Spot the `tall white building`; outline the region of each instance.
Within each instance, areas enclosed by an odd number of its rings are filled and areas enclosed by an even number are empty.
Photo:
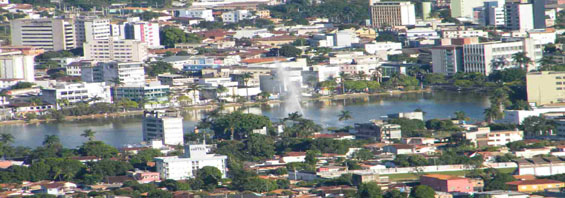
[[[518,30],[522,32],[529,30],[534,29],[534,23],[533,8],[532,4],[516,3],[505,3],[505,10],[506,14],[505,16],[506,20],[505,21],[506,28],[510,30]]]
[[[370,8],[371,25],[374,27],[393,26],[410,25],[414,25],[416,22],[415,5],[407,1],[405,2],[378,2],[370,1],[369,10]]]
[[[190,18],[200,18],[205,20],[206,21],[214,21],[213,11],[209,9],[181,9],[175,11],[177,16],[177,17]]]
[[[154,111],[150,112],[146,111],[143,117],[143,141],[148,142],[154,140],[162,140],[163,144],[170,145],[184,145],[183,119],[178,112],[158,112]]]
[[[505,42],[493,42],[474,44],[467,44],[463,46],[464,64],[464,72],[478,72],[488,76],[492,71],[512,67],[516,67],[519,65],[513,60],[512,56],[517,53],[522,52],[526,54],[534,63],[533,65],[529,65],[527,69],[529,71],[535,68],[536,61],[541,59],[541,46],[535,45],[533,39],[524,39],[523,41]]]
[[[84,55],[86,59],[101,62],[117,61],[122,62],[142,62],[148,58],[148,47],[146,43],[141,41],[133,40],[122,40],[110,38],[105,40],[95,40],[90,42],[84,43]]]
[[[33,47],[29,48],[6,48],[4,47],[0,49],[0,80],[22,80],[28,82],[35,82],[34,71],[34,58],[38,53],[42,53],[44,51]]]
[[[454,18],[473,18],[473,9],[475,8],[482,7],[483,5],[484,0],[451,0],[450,8],[451,12],[451,16]]]
[[[148,48],[158,48],[163,47],[160,45],[159,24],[157,23],[153,23],[147,22],[138,21],[134,22],[123,23],[123,31],[125,39],[135,40],[143,42],[147,44]]]
[[[106,103],[112,103],[111,92],[111,87],[107,85],[103,82],[97,83],[92,83],[82,82],[80,83],[69,83],[71,84],[62,83],[58,84],[51,88],[42,89],[42,94],[41,98],[46,102],[53,104],[57,104],[57,101],[66,100],[72,103],[82,102],[86,102],[90,104],[103,102]]]
[[[16,19],[10,21],[11,39],[12,45],[17,46],[31,46],[50,51],[56,51],[72,49],[77,47],[76,35],[73,21],[68,19]]]
[[[182,157],[175,156],[163,157],[159,157],[155,158],[157,172],[159,172],[162,179],[184,180],[196,177],[197,171],[207,166],[214,167],[220,170],[222,174],[222,178],[226,178],[227,168],[227,156],[224,155],[208,154],[209,148],[204,144],[199,144],[195,145],[189,145],[185,147],[185,152],[186,156]]]
[[[82,81],[87,82],[102,82],[113,83],[117,79],[124,86],[145,86],[145,75],[143,63],[139,62],[130,62],[126,63],[120,62],[101,62],[94,66],[87,66],[81,67],[81,77]]]
[[[111,30],[110,19],[101,18],[93,17],[80,17],[75,20],[75,26],[77,42],[77,47],[82,47],[84,42],[91,42],[95,40],[105,40],[109,39],[112,35],[111,34]]]

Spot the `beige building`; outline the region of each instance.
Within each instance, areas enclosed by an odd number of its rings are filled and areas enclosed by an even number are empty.
[[[111,38],[106,40],[95,40],[91,42],[84,43],[84,55],[86,59],[101,62],[117,61],[122,62],[143,62],[148,56],[148,50],[147,44],[141,41],[131,40],[116,40]]]
[[[560,103],[565,102],[565,72],[557,72],[543,71],[541,72],[532,72],[528,73],[526,78],[527,86],[527,97],[529,103],[534,103],[537,105],[544,105],[556,103]]]
[[[68,19],[16,19],[10,21],[11,29],[11,35],[12,45],[17,46],[31,46],[40,48],[49,51],[56,51],[72,49],[77,47],[77,41],[73,21]]]
[[[404,2],[378,2],[370,1],[370,13],[371,25],[374,27],[392,26],[413,25],[416,23],[415,6],[408,1]]]

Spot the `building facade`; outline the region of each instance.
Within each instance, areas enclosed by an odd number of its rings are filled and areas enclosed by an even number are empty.
[[[12,45],[17,46],[31,46],[43,49],[49,51],[69,50],[77,47],[77,40],[73,21],[68,19],[16,19],[10,21],[11,39]]]
[[[416,23],[415,6],[409,2],[373,2],[369,7],[370,11],[371,23],[372,27],[398,26],[405,25],[413,25]]]
[[[184,141],[183,139],[184,135],[183,130],[183,119],[178,112],[158,112],[154,111],[150,112],[146,111],[143,116],[143,141],[148,142],[154,140],[160,140],[166,145],[184,145]]]
[[[91,42],[84,43],[84,55],[86,59],[101,62],[119,61],[120,62],[142,62],[148,58],[148,47],[146,43],[141,41],[133,40],[123,40],[115,39],[111,38],[106,40],[95,40]]]
[[[505,13],[506,11],[505,19],[506,17],[505,24],[507,29],[512,30],[525,31],[529,30],[534,29],[534,23],[533,8],[532,4],[518,3],[505,3]],[[545,13],[544,16],[545,18]]]
[[[186,156],[181,157],[175,156],[163,157],[159,157],[155,158],[157,172],[159,172],[162,180],[163,179],[184,180],[196,177],[197,171],[207,166],[216,167],[222,174],[222,178],[225,178],[227,173],[227,156],[223,155],[208,154],[208,150],[209,150],[205,144],[199,144],[197,145],[189,145],[185,147]]]
[[[59,84],[51,88],[42,89],[42,100],[51,104],[57,105],[61,101],[67,101],[70,103],[85,102],[90,104],[97,103],[112,103],[111,91],[111,87],[107,85],[103,82],[97,83],[89,83],[83,82],[81,83]]]
[[[534,103],[538,106],[546,105],[556,103],[560,103],[565,102],[565,72],[557,72],[543,71],[541,72],[531,72],[526,75],[527,97],[529,103]]]
[[[143,63],[139,62],[131,62],[127,63],[115,62],[107,62],[105,63],[99,63],[93,66],[89,66],[81,67],[81,77],[82,81],[87,82],[99,82],[116,83],[116,80],[120,82],[121,86],[145,86],[145,73]]]
[[[14,49],[8,49],[2,48],[0,54],[0,80],[19,80],[29,82],[35,82],[34,58],[37,54],[42,52],[44,50],[37,50],[37,48],[30,48],[22,49],[24,48]]]
[[[77,47],[82,47],[85,42],[90,42],[96,40],[104,40],[108,39],[112,36],[111,31],[110,19],[101,18],[95,17],[80,17],[74,21],[76,36],[77,43]]]
[[[159,27],[159,23],[154,23],[138,21],[132,21],[122,24],[123,28],[124,38],[128,40],[133,40],[140,41],[146,43],[148,48],[158,48],[162,47],[160,43]]]
[[[463,72],[463,47],[459,46],[443,46],[431,48],[432,60],[432,69],[433,73],[438,73],[446,75],[453,75],[458,72]]]

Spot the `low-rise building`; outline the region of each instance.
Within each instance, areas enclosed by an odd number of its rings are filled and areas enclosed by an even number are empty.
[[[392,114],[388,114],[388,118],[391,119],[400,118],[421,120],[423,121],[424,119],[424,113],[420,111],[421,112],[417,111],[413,112],[401,112]]]
[[[534,103],[538,106],[546,105],[556,103],[560,103],[565,102],[565,72],[560,72],[542,71],[540,72],[531,72],[526,75],[527,97],[529,103]]]
[[[110,86],[103,82],[99,83],[89,83],[84,82],[80,83],[72,83],[68,84],[62,83],[58,84],[52,88],[46,88],[42,90],[41,99],[46,102],[51,104],[62,105],[59,103],[70,103],[85,102],[90,104],[103,102],[106,103],[112,103],[111,90]]]
[[[508,186],[509,190],[521,192],[538,192],[547,190],[552,189],[560,189],[564,187],[565,183],[560,181],[555,180],[543,179],[536,179],[534,180],[529,180],[519,181],[507,182],[506,185]]]
[[[523,131],[516,130],[498,131],[490,131],[490,127],[479,127],[471,130],[473,131],[464,132],[463,134],[466,139],[473,143],[478,147],[497,146],[503,146],[511,142],[523,140]]]
[[[357,132],[355,135],[358,137],[365,138],[373,139],[377,141],[390,141],[394,139],[399,139],[402,137],[401,132],[401,126],[396,124],[389,124],[382,122],[375,121],[370,123],[355,123],[354,127]]]
[[[547,176],[559,174],[565,174],[565,161],[558,157],[534,157],[527,159],[516,159],[515,161],[518,165],[517,171],[518,175],[528,175],[543,176]]]
[[[221,173],[223,178],[225,178],[227,173],[227,156],[224,155],[208,154],[208,150],[206,144],[198,144],[194,145],[187,145],[185,148],[185,156],[181,157],[176,156],[160,157],[155,158],[157,172],[159,172],[162,179],[184,180],[196,177],[197,171],[207,166],[216,167]]]
[[[420,183],[432,187],[435,191],[446,192],[460,192],[465,193],[477,191],[481,191],[484,185],[482,180],[478,181],[474,181],[471,179],[463,177],[448,175],[432,174],[427,175],[420,176]]]

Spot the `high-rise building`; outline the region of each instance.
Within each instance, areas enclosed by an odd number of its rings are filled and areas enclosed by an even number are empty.
[[[416,23],[415,6],[409,2],[377,2],[371,1],[370,8],[371,25],[374,27],[395,26],[408,25],[413,25]]]
[[[472,18],[473,16],[473,9],[478,8],[483,6],[483,1],[485,0],[451,0],[450,7],[451,12],[451,16],[454,18]]]
[[[534,23],[533,8],[532,4],[518,3],[505,3],[505,10],[506,14],[505,16],[506,20],[505,21],[506,28],[510,30],[517,30],[523,32],[529,30],[534,29]]]
[[[29,82],[34,82],[35,79],[34,74],[34,57],[39,54],[44,52],[41,49],[32,47],[0,47],[0,80],[19,80]]]
[[[82,81],[87,82],[100,82],[113,83],[117,80],[124,86],[145,86],[145,76],[144,67],[142,62],[130,62],[126,63],[120,62],[100,62],[93,66],[83,66],[81,69],[81,77]]]
[[[535,103],[536,106],[538,106],[556,103],[561,103],[565,102],[565,72],[559,72],[543,71],[541,72],[532,72],[528,73],[526,77],[527,89],[527,99],[529,103]]]
[[[77,43],[74,25],[72,20],[68,19],[16,19],[10,21],[12,45],[19,46],[31,46],[41,48],[45,50],[52,51],[69,50],[77,47]]]
[[[101,18],[95,17],[80,17],[75,19],[75,26],[77,42],[77,47],[82,47],[84,42],[91,42],[95,40],[107,40],[112,36],[111,33],[110,19]]]
[[[161,140],[166,145],[184,145],[184,141],[183,139],[184,135],[183,130],[183,119],[178,112],[158,112],[154,111],[150,112],[146,111],[143,116],[143,141],[148,142],[154,140]]]
[[[533,18],[534,28],[537,29],[544,29],[546,28],[546,24],[545,22],[546,18],[545,9],[546,0],[532,0],[533,10]]]
[[[123,29],[123,38],[131,40],[135,40],[143,42],[147,44],[148,48],[160,48],[161,46],[160,44],[159,25],[158,23],[154,23],[139,21],[138,18],[132,20],[128,19],[128,22],[122,25]]]
[[[483,25],[488,26],[504,26],[505,22],[505,14],[504,7],[505,1],[503,0],[500,0],[496,1],[485,1],[484,4],[482,13],[482,17],[481,21]]]
[[[84,55],[86,59],[101,62],[117,61],[122,62],[143,62],[148,56],[148,49],[147,44],[141,41],[131,40],[122,40],[110,38],[105,40],[94,40],[90,42],[84,43]]]
[[[535,63],[526,66],[528,71],[536,68],[536,62],[534,61],[541,59],[539,51],[541,50],[540,46],[534,44],[533,39],[525,39],[521,41],[505,42],[493,42],[474,44],[469,44],[463,45],[463,67],[465,72],[477,72],[488,75],[495,70],[520,66],[513,60],[512,56],[517,53],[523,53]]]
[[[442,46],[438,47],[431,48],[432,59],[432,63],[433,67],[432,69],[433,73],[438,73],[446,75],[452,75],[458,72],[463,72],[463,46]]]
[[[421,2],[422,10],[421,9],[422,13],[422,19],[425,20],[429,18],[430,18],[430,14],[432,10],[432,3],[430,2]]]

